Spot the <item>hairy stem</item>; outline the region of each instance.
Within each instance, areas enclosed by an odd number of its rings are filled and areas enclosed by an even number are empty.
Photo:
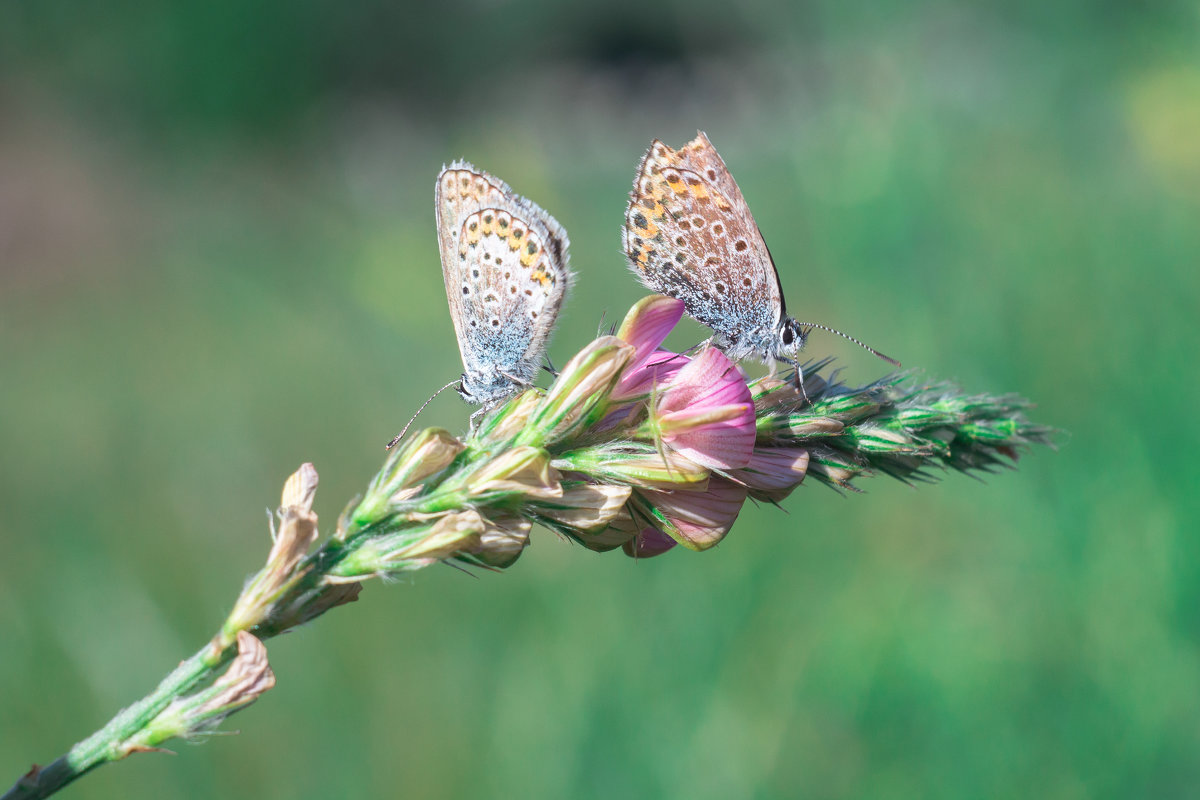
[[[152,693],[119,712],[105,726],[74,746],[64,755],[44,768],[32,770],[20,779],[0,800],[31,800],[48,797],[99,766],[125,757],[139,748],[130,742],[139,733],[174,700],[209,679],[237,653],[235,645],[221,650],[207,646],[183,662],[164,678]]]

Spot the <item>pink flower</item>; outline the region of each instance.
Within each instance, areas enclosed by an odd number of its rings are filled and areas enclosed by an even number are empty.
[[[682,301],[661,295],[652,295],[641,300],[630,309],[616,336],[634,347],[635,351],[612,395],[614,402],[648,394],[657,386],[665,385],[688,361],[687,357],[658,348],[683,315],[684,305]]]
[[[756,434],[754,405],[743,375],[718,348],[707,347],[696,357],[685,364],[666,387],[652,410],[651,426],[670,448],[696,463],[711,469],[730,469],[746,467],[752,458]]]

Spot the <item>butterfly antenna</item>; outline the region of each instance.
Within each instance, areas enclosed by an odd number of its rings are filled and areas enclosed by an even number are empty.
[[[842,337],[858,345],[872,354],[896,367],[902,367],[900,362],[890,357],[867,345],[861,341],[842,332],[827,326],[815,323],[798,322],[797,325],[801,327],[812,328],[818,328]]]
[[[404,437],[407,431],[422,411],[442,392],[459,382],[457,379],[448,383],[438,390],[425,401],[400,432],[385,446],[385,450],[390,450]]]

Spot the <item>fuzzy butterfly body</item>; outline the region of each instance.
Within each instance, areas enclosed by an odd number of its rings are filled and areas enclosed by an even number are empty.
[[[438,238],[446,291],[464,368],[458,391],[469,402],[490,405],[533,383],[571,279],[567,266],[569,242],[565,230],[542,208],[513,192],[507,184],[461,160],[441,170],[435,190]]]
[[[655,139],[640,164],[626,214],[623,243],[632,270],[649,289],[683,300],[688,315],[714,330],[718,344],[733,358],[757,357],[768,362],[779,360],[792,364],[808,333],[786,314],[781,287],[771,255],[737,184],[705,134],[701,134],[677,151]]]

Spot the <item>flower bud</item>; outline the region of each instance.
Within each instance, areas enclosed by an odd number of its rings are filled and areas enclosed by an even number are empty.
[[[652,295],[641,300],[630,309],[616,335],[634,349],[634,353],[613,390],[612,399],[619,401],[647,394],[657,386],[666,383],[689,361],[686,356],[659,350],[660,345],[684,314],[684,302],[662,295]]]
[[[362,589],[362,584],[352,579],[340,579],[327,576],[318,586],[305,591],[289,595],[285,602],[275,607],[269,618],[255,627],[255,632],[264,638],[279,634],[306,623],[320,616],[334,607],[356,601]]]
[[[951,411],[929,407],[916,407],[914,408],[898,408],[895,417],[896,421],[903,427],[909,429],[920,429],[934,426],[951,425],[962,421],[962,416]]]
[[[551,466],[548,453],[539,447],[520,446],[503,452],[484,464],[465,480],[469,498],[495,500],[499,495],[510,494],[518,495],[525,501],[555,499],[562,496],[561,477],[557,469]]]
[[[847,428],[842,436],[852,442],[857,450],[864,453],[875,453],[921,455],[931,452],[930,446],[916,441],[902,432],[888,429],[880,426],[863,424]]]
[[[807,472],[823,482],[837,488],[858,491],[849,483],[867,469],[847,456],[825,447],[810,448],[810,457]]]
[[[648,399],[653,392],[670,384],[680,372],[691,360],[687,355],[661,349],[649,354],[645,359],[639,359],[637,369],[627,368],[622,374],[611,395],[610,402],[617,404]]]
[[[812,406],[812,413],[822,416],[833,417],[847,424],[854,422],[877,413],[882,408],[872,392],[863,391],[826,397],[814,402]]]
[[[351,532],[379,521],[395,511],[397,505],[417,494],[414,490],[420,482],[448,467],[463,450],[465,446],[449,432],[439,428],[428,428],[418,432],[402,447],[396,448],[391,452],[383,469],[376,477],[363,498],[348,515],[348,520],[339,525],[338,538],[345,538]]]
[[[602,482],[667,489],[684,486],[702,490],[709,476],[708,469],[671,450],[661,453],[647,446],[632,443],[624,445],[609,445],[583,449],[564,454],[555,463],[567,469],[585,474]]]
[[[415,542],[391,555],[390,560],[395,564],[411,561],[420,562],[422,566],[454,556],[471,546],[473,539],[483,532],[487,525],[486,520],[475,510],[469,509],[464,511],[448,514],[438,519],[428,531]]]
[[[479,535],[477,543],[469,551],[475,560],[486,566],[498,568],[506,568],[515,562],[529,543],[529,535],[532,525],[528,519],[516,516],[507,516],[493,520],[485,520],[485,527]]]
[[[531,415],[538,407],[545,397],[544,391],[533,387],[512,398],[497,411],[487,416],[477,429],[475,438],[495,443],[506,442],[525,430],[528,426]]]
[[[266,648],[260,640],[247,632],[241,630],[237,637],[238,653],[224,674],[213,683],[204,702],[193,710],[194,717],[207,716],[210,721],[218,721],[228,715],[247,706],[275,685],[275,677],[269,665]]]
[[[330,581],[338,582],[366,577],[394,575],[423,568],[439,561],[468,552],[477,544],[477,538],[488,524],[474,508],[460,511],[441,513],[435,520],[422,524],[409,526],[388,534],[366,537],[362,540],[351,542],[356,546],[328,570]]]
[[[561,499],[537,504],[536,512],[540,517],[577,532],[596,533],[607,527],[621,511],[629,498],[631,491],[630,486],[586,483],[581,482],[565,487]]]
[[[417,485],[428,477],[441,471],[451,464],[464,447],[460,441],[446,430],[438,428],[428,428],[415,434],[402,453],[398,454],[397,467],[392,477],[392,484],[399,488]]]
[[[795,487],[799,486],[806,474],[810,457],[806,448],[760,447],[755,449],[751,461],[745,468],[731,471],[729,475],[732,479],[748,487],[751,496],[765,501],[778,503],[788,496]]]
[[[594,532],[589,532],[574,530],[569,534],[585,547],[596,552],[606,552],[622,546],[638,535],[641,527],[633,518],[627,507],[621,509],[612,519],[609,525]]]
[[[268,662],[266,648],[259,639],[245,631],[239,631],[236,637],[238,652],[223,675],[210,686],[192,694],[176,698],[135,734],[118,745],[119,757],[152,750],[158,745],[172,738],[191,738],[214,731],[226,717],[248,706],[275,685],[275,677]]]
[[[517,441],[522,444],[539,446],[563,439],[577,428],[590,422],[593,413],[603,409],[603,402],[634,352],[631,346],[612,336],[602,336],[594,340],[567,363],[539,407],[532,415],[527,430]]]
[[[286,480],[281,494],[280,509],[292,508],[306,512],[311,510],[318,482],[318,475],[312,463],[305,463]]]
[[[798,438],[814,438],[840,435],[845,427],[844,423],[831,417],[805,414],[782,417],[783,426],[780,432]]]
[[[793,382],[783,380],[774,376],[766,376],[748,384],[757,414],[763,414],[770,411],[784,411],[796,408],[802,404],[803,398]]]
[[[239,631],[247,630],[266,621],[276,605],[296,581],[299,568],[311,546],[318,536],[317,515],[310,511],[318,481],[317,473],[312,464],[306,463],[286,480],[281,497],[281,505],[276,514],[280,524],[277,531],[272,524],[273,545],[265,565],[244,587],[221,631],[213,640],[212,647],[219,651],[231,644]]]
[[[637,369],[654,353],[683,316],[685,308],[684,302],[678,299],[662,295],[650,295],[637,302],[628,312],[616,334],[617,337],[633,347],[637,354],[630,368]]]

